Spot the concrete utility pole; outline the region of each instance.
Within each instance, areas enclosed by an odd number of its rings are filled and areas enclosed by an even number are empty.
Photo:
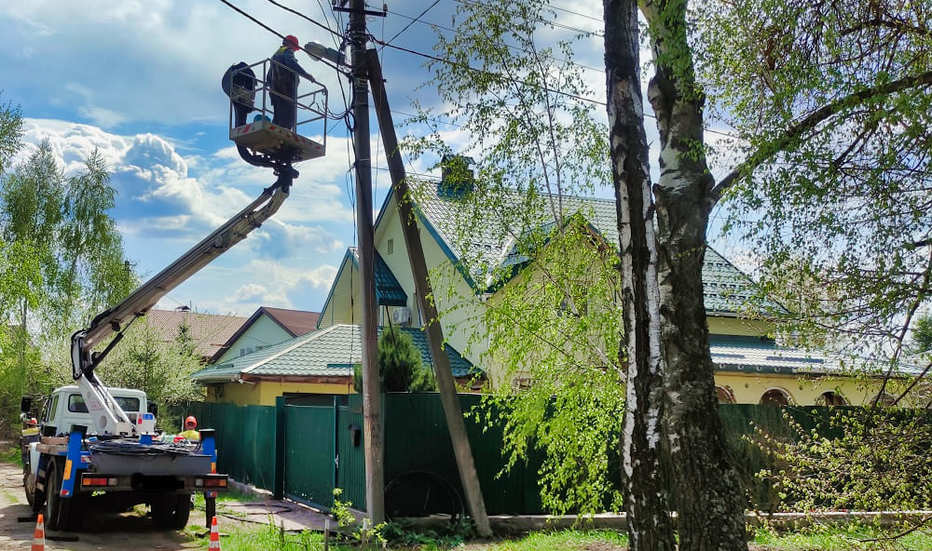
[[[433,360],[437,384],[443,407],[460,476],[470,513],[475,523],[480,536],[489,538],[492,534],[478,478],[448,356],[443,346],[443,335],[435,305],[428,298],[432,293],[428,272],[415,216],[412,207],[404,167],[400,155],[377,52],[374,48],[366,52],[374,104],[385,149],[391,177],[393,194],[398,204],[405,242],[415,284],[415,292],[418,302],[427,322],[426,330]]]
[[[353,84],[353,110],[355,121],[353,140],[355,149],[357,230],[362,299],[362,365],[364,432],[366,487],[366,509],[373,525],[383,522],[385,518],[384,491],[384,456],[381,389],[377,358],[377,308],[375,296],[373,206],[371,178],[367,67],[366,58],[366,48],[367,38],[365,0],[350,0],[350,34]]]

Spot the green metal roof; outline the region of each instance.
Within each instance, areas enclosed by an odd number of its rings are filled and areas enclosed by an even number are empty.
[[[554,227],[553,216],[543,198],[539,204],[529,205],[517,194],[512,198],[499,198],[499,204],[489,211],[522,209],[524,213],[540,210],[538,215],[526,215],[523,221],[525,228],[505,228],[500,217],[490,216],[479,223],[469,223],[469,232],[456,232],[476,211],[464,208],[457,198],[441,192],[439,183],[423,180],[415,183],[416,190],[413,196],[426,229],[436,238],[452,262],[459,265],[467,250],[477,265],[464,274],[473,286],[482,278],[481,265],[494,267],[521,264],[524,259],[515,257],[513,234],[521,235],[534,228]],[[733,314],[754,294],[754,282],[716,251],[707,246],[703,269],[704,298],[706,311]],[[607,242],[617,245],[619,240],[617,227],[615,201],[611,199],[565,196],[561,200],[565,215],[580,214]]]
[[[352,366],[361,362],[361,340],[359,326],[341,324],[322,329],[237,358],[231,362],[203,369],[191,375],[194,381],[203,383],[231,381],[242,375],[271,376],[352,376]],[[477,372],[476,368],[456,350],[447,343],[446,348],[454,376],[461,377]],[[403,327],[403,331],[411,336],[415,347],[420,351],[424,365],[432,365],[432,360],[426,336],[420,329]]]
[[[400,283],[395,276],[380,254],[376,250],[375,255],[375,267],[374,272],[376,287],[376,296],[378,304],[392,306],[406,306],[407,302],[407,296]],[[358,270],[358,251],[356,247],[349,247],[351,253],[354,264]]]

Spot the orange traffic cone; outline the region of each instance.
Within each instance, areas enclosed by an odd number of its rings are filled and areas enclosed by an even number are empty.
[[[31,551],[45,551],[46,547],[46,540],[43,514],[39,513],[37,519],[37,523],[35,528],[33,541],[31,547]]]
[[[208,550],[221,550],[220,537],[218,524],[217,517],[213,516],[211,523],[211,529],[209,537],[209,543]]]

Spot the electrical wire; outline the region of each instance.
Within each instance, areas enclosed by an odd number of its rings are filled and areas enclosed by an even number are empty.
[[[588,30],[547,20],[541,17],[538,21],[547,25],[579,33],[586,36],[591,36],[604,37],[604,32],[598,31]],[[469,0],[451,0],[455,3],[458,3],[466,6],[475,7],[483,9],[490,9],[489,7]]]
[[[544,86],[530,84],[500,73],[475,68],[469,65],[436,56],[382,41],[369,34],[369,39],[378,44],[414,55],[455,66],[477,73],[500,78],[520,85],[531,86],[546,92],[565,96],[570,98],[604,107],[606,102],[554,89]],[[227,0],[219,0],[270,32],[284,39],[282,34],[266,25],[256,18],[232,4]],[[274,0],[266,0],[271,3],[296,14],[318,25],[323,25],[314,20],[280,4]],[[723,136],[735,138],[737,136],[724,132],[706,128],[705,131]],[[349,120],[352,110],[348,108],[344,116],[351,131]],[[344,40],[345,36],[325,26],[325,29]],[[643,113],[646,118],[657,118],[653,114]],[[341,74],[344,74],[338,67],[327,63]],[[452,0],[459,3],[470,4],[465,0]]]
[[[605,107],[605,102],[571,93],[553,89],[543,86],[531,84],[503,74],[476,68],[469,65],[414,50],[393,44],[386,43],[370,35],[370,40],[380,45],[436,61],[459,67],[475,73],[501,78],[501,79],[526,86],[530,86],[547,92],[565,96],[581,101]]]
[[[417,19],[409,15],[394,11],[388,9],[388,13],[434,28],[444,30],[450,32],[457,32],[451,27],[421,19]],[[605,74],[604,69],[583,64],[572,60],[551,55],[546,57],[554,60],[572,65],[584,69]],[[532,55],[532,52],[514,45],[505,44],[506,47],[514,51]]]
[[[284,40],[285,36],[248,13],[234,5],[227,0],[218,0],[229,7],[262,27],[266,30]],[[338,66],[330,61],[312,56],[319,61],[332,68],[342,75],[342,72]],[[342,35],[306,16],[301,15],[306,19],[324,28],[329,32],[342,37]],[[290,11],[294,11],[289,8],[282,6],[273,0],[266,0],[276,5]],[[309,55],[312,55],[305,49],[299,45],[300,49]]]
[[[425,14],[438,4],[440,0],[433,0],[435,1],[422,11],[418,16],[414,18],[403,28],[391,38],[386,42],[390,43],[392,42],[411,27],[414,23],[419,21]]]
[[[282,4],[274,0],[265,0],[268,2],[282,9],[300,17],[328,32],[343,39],[343,35],[333,30],[332,28],[317,21],[300,12]],[[222,1],[227,2],[224,0],[220,0]]]

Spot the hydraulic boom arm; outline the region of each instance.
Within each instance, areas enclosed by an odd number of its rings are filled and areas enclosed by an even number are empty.
[[[125,300],[96,316],[87,328],[75,332],[72,336],[72,358],[73,376],[81,390],[98,434],[129,434],[135,432],[135,427],[94,373],[95,368],[123,337],[122,331],[135,319],[143,315],[166,294],[244,238],[277,211],[288,195],[291,184],[298,174],[290,165],[277,165],[278,180],[250,204],[156,275],[133,291]],[[103,351],[91,353],[91,349],[115,332],[118,333]]]

